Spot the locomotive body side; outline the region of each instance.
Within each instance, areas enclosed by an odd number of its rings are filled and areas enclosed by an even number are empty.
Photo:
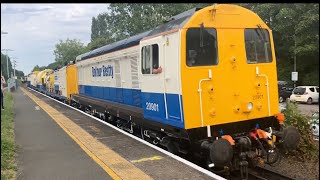
[[[47,91],[49,94],[50,95],[54,93],[54,71],[53,71],[49,73],[48,74],[46,79],[46,83]]]
[[[46,69],[44,70],[43,70],[38,73],[37,72],[36,79],[36,88],[40,90],[45,90],[46,86],[45,88],[45,78],[47,74],[47,73],[53,71],[50,69]]]
[[[140,43],[139,73],[141,85],[142,106],[143,110],[144,118],[153,121],[163,124],[183,129],[184,127],[183,110],[182,103],[180,79],[180,55],[179,51],[180,45],[180,33],[178,29],[159,36],[143,39]]]
[[[66,94],[67,100],[71,100],[70,99],[71,94],[78,94],[78,74],[77,67],[73,64],[71,64],[66,67]]]
[[[102,100],[106,100],[131,106],[141,107],[141,99],[140,95],[141,91],[139,87],[139,81],[137,69],[138,50],[138,46],[134,46],[126,49],[106,54],[96,57],[91,58],[85,61],[81,61],[76,63],[78,70],[78,80],[79,94],[84,96],[91,97]]]
[[[31,73],[27,75],[27,86],[29,87],[33,87],[34,81],[34,79],[36,75],[34,75],[38,72],[35,71],[33,72],[31,72]]]
[[[59,69],[54,71],[54,94],[53,96],[57,99],[61,101],[63,101],[67,100],[67,81],[66,66],[63,67]]]
[[[35,71],[31,73],[30,78],[30,83],[31,87],[35,88],[36,86],[36,80],[37,74],[41,71]]]

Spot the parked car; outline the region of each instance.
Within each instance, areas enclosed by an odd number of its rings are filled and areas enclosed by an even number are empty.
[[[319,140],[319,112],[316,112],[312,114],[312,118],[309,123],[310,123],[310,127],[313,134],[315,140]]]
[[[292,95],[293,88],[288,87],[288,82],[284,81],[278,81],[278,87],[279,101],[280,103],[284,102],[287,98],[290,98],[291,93]]]
[[[280,103],[284,102],[288,97],[289,99],[292,93],[293,89],[294,88],[291,88],[279,86],[278,89],[279,97],[279,101]]]
[[[295,88],[294,89],[292,95],[290,97],[290,101],[297,102],[302,102],[310,104],[317,102],[319,102],[319,87],[315,86],[299,86]]]

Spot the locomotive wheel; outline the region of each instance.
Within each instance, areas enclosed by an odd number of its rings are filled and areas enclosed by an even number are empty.
[[[177,146],[174,142],[170,141],[166,146],[168,151],[172,153],[177,155],[179,151],[178,147]]]
[[[270,165],[271,166],[275,166],[275,163],[279,164],[278,163],[280,162],[281,158],[281,156],[279,150],[276,148],[272,150],[270,150],[267,152],[266,163]]]

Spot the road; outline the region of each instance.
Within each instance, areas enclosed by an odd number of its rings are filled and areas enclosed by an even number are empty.
[[[311,105],[299,103],[298,105],[298,109],[304,114],[309,116],[313,115],[311,114],[316,111],[319,112],[319,104],[313,104]],[[285,107],[286,106],[285,103],[281,103],[280,105],[281,109]]]
[[[311,116],[313,112],[318,111],[319,113],[319,104],[307,105],[309,104],[298,104],[298,107],[300,111],[306,115]]]

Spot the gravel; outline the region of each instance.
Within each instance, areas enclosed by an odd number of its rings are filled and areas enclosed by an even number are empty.
[[[309,161],[302,162],[296,158],[291,156],[289,157],[282,157],[281,161],[274,167],[268,165],[264,165],[266,169],[270,169],[277,172],[295,179],[300,180],[318,180],[319,178],[319,157],[318,155],[317,160]],[[317,141],[317,143],[319,147],[319,143]]]

